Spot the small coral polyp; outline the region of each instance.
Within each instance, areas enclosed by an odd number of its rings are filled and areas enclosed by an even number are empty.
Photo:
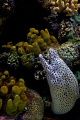
[[[5,70],[7,71],[5,71],[2,73],[0,73],[0,110],[4,112],[4,114],[11,116],[12,114],[12,116],[18,114],[16,113],[21,113],[23,112],[26,105],[28,101],[28,98],[25,93],[26,89],[27,89],[25,85],[24,79],[20,78],[18,82],[17,83],[14,77],[10,77],[9,75],[9,71]]]

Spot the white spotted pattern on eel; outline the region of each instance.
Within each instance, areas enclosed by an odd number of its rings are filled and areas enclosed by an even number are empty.
[[[41,54],[39,54],[39,57],[42,65],[46,72],[48,82],[50,89],[50,91],[52,99],[51,108],[52,106],[52,111],[56,114],[64,114],[68,112],[72,109],[75,104],[75,103],[79,96],[79,91],[77,79],[75,77],[73,73],[66,64],[58,55],[55,51],[54,49],[50,48],[49,50],[50,60],[50,64],[45,60]]]

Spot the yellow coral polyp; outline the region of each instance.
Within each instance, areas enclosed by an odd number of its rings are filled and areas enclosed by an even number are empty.
[[[16,52],[17,51],[16,46],[12,46],[11,49],[11,51]]]
[[[39,45],[42,45],[44,42],[43,38],[38,38],[38,40],[37,40]]]
[[[32,45],[28,45],[26,50],[30,51],[28,52],[33,52],[33,46]]]
[[[52,43],[56,44],[54,45],[59,44],[57,39],[52,35],[50,37],[51,43]]]
[[[18,111],[21,113],[24,109],[26,105],[27,101],[20,100],[19,104],[18,105]]]
[[[9,71],[5,70],[7,71],[4,71],[4,75],[8,76],[9,75]]]
[[[2,75],[1,79],[4,80],[6,79],[6,76],[4,75]]]
[[[20,95],[21,91],[20,87],[15,85],[15,86],[12,87],[12,92],[13,96],[18,95]]]
[[[14,79],[13,79],[6,85],[11,86],[15,85],[15,83],[16,83]]]
[[[22,94],[21,97],[21,99],[18,105],[18,111],[21,112],[23,111],[25,107],[27,102],[28,102],[28,99],[26,95],[24,94]]]
[[[44,37],[45,37],[45,31],[43,30],[41,30],[40,33],[41,36]]]
[[[34,28],[30,28],[29,31],[33,33],[35,29],[36,30],[35,28]]]
[[[15,45],[18,47],[22,47],[23,46],[23,42],[19,42]]]
[[[66,3],[70,2],[68,1],[70,0],[65,0]]]
[[[15,79],[12,75],[10,78],[10,80]]]
[[[23,47],[26,48],[27,48],[28,44],[28,42],[23,42]]]
[[[32,33],[30,31],[27,35],[27,39],[30,38],[31,38]]]
[[[17,108],[20,101],[20,96],[19,95],[15,95],[13,102],[12,99],[10,99],[7,101],[6,112],[8,115],[16,115],[17,111]]]
[[[18,54],[22,55],[26,54],[26,53],[23,47],[19,47],[18,50]]]
[[[31,37],[31,39],[33,39],[37,38],[37,35],[36,34],[32,34]]]
[[[45,42],[44,41],[42,45],[40,45],[40,49],[43,51],[45,51],[47,48],[47,43]]]
[[[2,94],[2,95],[6,95],[8,93],[8,89],[7,86],[2,86],[0,90]]]
[[[48,29],[45,29],[45,31],[43,30],[40,31],[40,33],[42,37],[44,40],[45,43],[46,41],[47,45],[50,45],[51,41],[50,40],[50,35]]]
[[[11,49],[12,45],[7,45],[6,47],[9,49]]]
[[[10,99],[7,101],[6,112],[8,115],[11,115],[11,111],[13,107],[12,99]]]
[[[75,3],[77,3],[79,1],[77,0],[71,0]]]
[[[24,86],[25,85],[21,82],[20,81],[18,85],[20,86]]]
[[[20,78],[19,81],[20,82],[24,84],[25,82],[23,78]]]
[[[13,105],[17,106],[20,101],[20,96],[19,95],[15,95],[13,102]]]
[[[35,29],[34,32],[35,34],[39,34],[39,31]]]
[[[37,57],[41,52],[41,50],[39,46],[38,42],[34,42],[32,45],[33,47],[34,53]]]
[[[24,93],[26,90],[27,89],[26,86],[20,86],[21,91],[20,95],[24,94]]]

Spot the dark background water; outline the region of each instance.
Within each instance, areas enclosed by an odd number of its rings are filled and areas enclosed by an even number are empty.
[[[33,27],[39,30],[46,28],[47,28],[47,25],[45,20],[44,19],[44,15],[45,17],[47,13],[46,10],[44,10],[42,6],[40,6],[42,5],[38,3],[37,0],[17,0],[13,1],[15,2],[15,9],[14,11],[9,17],[6,21],[5,26],[2,33],[1,39],[1,43],[0,45],[5,44],[10,41],[11,41],[15,44],[20,41],[26,41],[27,37],[27,33],[29,32],[29,28]]]

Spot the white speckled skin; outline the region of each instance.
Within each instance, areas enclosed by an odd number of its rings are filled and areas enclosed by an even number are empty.
[[[52,105],[51,103],[52,111],[56,114],[64,114],[70,111],[73,107],[75,103],[79,96],[78,82],[77,81],[73,73],[66,64],[57,54],[54,50],[50,48],[49,51],[50,59],[50,63],[49,65],[40,53],[39,56],[39,57],[43,67],[45,69],[47,76],[48,83],[50,88],[50,91],[52,99]]]

